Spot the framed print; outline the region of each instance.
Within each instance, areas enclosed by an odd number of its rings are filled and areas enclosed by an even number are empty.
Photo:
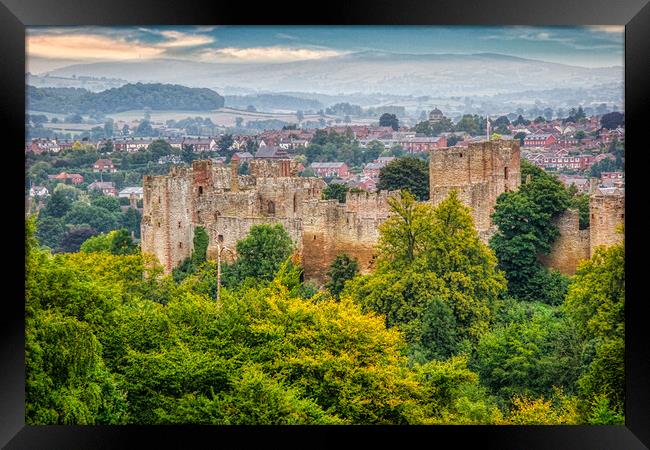
[[[183,446],[197,439],[225,446],[333,445],[354,438],[387,443],[449,440],[455,446],[478,448],[528,448],[643,449],[650,445],[649,364],[643,278],[646,243],[643,218],[644,115],[650,96],[647,84],[650,5],[630,0],[620,5],[552,2],[541,5],[507,1],[472,5],[454,2],[317,4],[317,14],[300,5],[242,5],[201,2],[21,2],[6,0],[2,6],[3,90],[2,120],[8,137],[9,174],[22,178],[23,192],[7,196],[17,229],[7,230],[7,268],[13,270],[2,328],[2,444],[9,448],[122,448],[136,437],[154,445]],[[24,232],[25,267],[14,262]]]

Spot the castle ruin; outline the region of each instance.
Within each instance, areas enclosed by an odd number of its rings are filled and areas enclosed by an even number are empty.
[[[505,192],[517,190],[520,184],[520,149],[518,140],[496,140],[484,142],[469,143],[467,147],[454,147],[430,150],[429,174],[430,198],[434,206],[443,201],[452,190],[456,190],[460,199],[471,208],[475,226],[482,240],[486,243],[495,230],[491,218],[498,196]]]
[[[326,185],[320,178],[297,176],[297,162],[289,160],[254,160],[249,163],[249,175],[238,175],[236,162],[229,167],[215,166],[209,161],[195,161],[191,168],[173,167],[167,176],[145,176],[144,181],[144,212],[142,220],[142,251],[156,255],[167,273],[191,255],[195,226],[204,226],[209,236],[208,259],[216,259],[215,243],[219,241],[234,251],[237,242],[245,237],[254,224],[281,223],[290,235],[297,251],[302,257],[305,279],[321,283],[332,260],[340,253],[345,253],[357,259],[362,272],[368,272],[372,266],[374,245],[378,239],[378,226],[388,215],[388,193],[348,193],[346,203],[341,204],[336,200],[322,200],[322,192]]]
[[[290,160],[252,160],[249,164],[249,175],[238,175],[236,161],[229,167],[213,165],[210,161],[195,161],[191,167],[173,167],[167,176],[145,176],[141,247],[143,252],[155,254],[168,274],[191,254],[195,227],[204,226],[209,236],[208,259],[216,259],[216,241],[235,251],[237,242],[245,237],[253,225],[281,223],[290,235],[302,262],[305,279],[322,284],[330,264],[338,254],[345,253],[358,260],[361,273],[368,273],[372,268],[379,235],[378,227],[389,215],[388,198],[397,192],[348,193],[344,204],[334,200],[322,200],[322,192],[326,185],[320,178],[298,176],[298,162]],[[496,140],[469,144],[465,146],[430,150],[430,200],[435,206],[445,199],[452,190],[456,190],[460,200],[470,207],[479,236],[485,243],[496,231],[491,219],[498,196],[505,192],[518,190],[521,182],[519,141],[515,140]],[[595,191],[590,198],[591,227],[586,230],[579,230],[577,211],[568,210],[556,220],[560,233],[550,254],[540,256],[541,262],[566,274],[573,274],[579,262],[590,257],[596,245],[610,245],[623,239],[615,230],[624,219],[624,189],[611,188]],[[235,257],[223,254],[226,259]]]

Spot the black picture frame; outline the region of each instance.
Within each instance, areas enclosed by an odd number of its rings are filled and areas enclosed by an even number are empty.
[[[144,440],[146,448],[161,446],[187,448],[199,438],[211,447],[248,448],[261,438],[260,444],[274,448],[292,446],[308,447],[342,445],[360,436],[363,447],[370,447],[370,440],[385,444],[440,446],[443,439],[458,447],[512,449],[641,449],[650,447],[650,339],[644,282],[647,239],[645,235],[644,208],[647,203],[643,171],[648,167],[647,110],[650,104],[650,5],[647,0],[548,0],[544,1],[500,0],[473,2],[455,0],[389,2],[384,0],[346,2],[338,0],[315,3],[266,2],[256,5],[252,2],[141,0],[136,3],[123,0],[0,0],[0,54],[3,60],[0,72],[0,121],[4,143],[4,179],[10,193],[3,196],[7,228],[3,236],[3,261],[9,265],[3,285],[14,289],[5,289],[0,314],[0,445],[10,448],[127,448],[135,445],[135,439]],[[19,167],[24,167],[25,27],[41,25],[149,25],[153,24],[196,25],[238,24],[432,25],[625,25],[625,100],[627,153],[626,226],[626,426],[544,426],[322,427],[86,426],[26,426],[24,419],[24,303],[24,266],[19,265],[24,227],[24,194]]]

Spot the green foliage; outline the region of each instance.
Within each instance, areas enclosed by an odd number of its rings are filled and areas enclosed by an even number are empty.
[[[399,128],[399,121],[396,116],[395,114],[383,113],[385,114],[382,114],[379,120],[379,126],[390,127],[392,127],[396,132]]]
[[[446,354],[464,339],[474,343],[487,331],[493,304],[505,289],[505,278],[496,269],[496,259],[487,246],[481,242],[474,227],[469,208],[462,204],[454,192],[434,209],[429,203],[416,203],[412,195],[403,191],[398,199],[389,200],[392,214],[380,227],[376,272],[364,277],[359,277],[347,284],[343,294],[348,293],[367,310],[372,310],[385,316],[387,327],[398,326],[405,332],[409,344],[421,344],[418,353],[423,353],[423,342],[431,355]],[[431,342],[437,337],[430,329],[437,322],[453,322],[444,308],[436,304],[442,300],[453,311],[457,335],[439,335],[441,342]]]
[[[85,253],[102,252],[110,252],[114,234],[113,230],[112,232],[100,234],[96,236],[91,237],[82,243],[80,247],[80,251]]]
[[[135,83],[95,93],[84,89],[70,88],[39,88],[31,86],[27,86],[27,100],[31,107],[39,111],[59,113],[67,113],[71,112],[83,114],[99,111],[103,113],[112,113],[149,107],[153,110],[203,110],[207,111],[223,107],[224,99],[214,91],[204,88],[191,88],[179,85],[154,83],[149,84]],[[75,122],[80,123],[78,118],[74,118]]]
[[[111,232],[114,233],[111,241],[110,252],[115,255],[124,255],[133,254],[139,251],[139,247],[134,243],[131,237],[129,232],[125,229],[121,229]]]
[[[101,195],[96,197],[91,200],[91,205],[93,206],[102,208],[110,212],[115,213],[119,213],[121,212],[119,200],[115,197],[105,195]]]
[[[204,227],[198,226],[194,228],[193,247],[192,258],[192,263],[198,266],[206,261],[207,257],[207,251],[209,243],[209,236],[207,232]]]
[[[335,296],[337,297],[343,289],[346,281],[352,279],[359,271],[357,260],[352,258],[345,254],[340,254],[333,260],[327,273],[329,280],[325,287]]]
[[[231,280],[230,284],[250,278],[258,280],[272,280],[282,263],[290,257],[293,251],[293,243],[288,233],[281,224],[267,225],[253,225],[246,238],[238,242],[236,248],[238,257],[234,265],[233,271],[236,275],[236,280]]]
[[[531,397],[535,397],[552,394],[552,386],[561,387],[572,392],[581,370],[582,347],[574,323],[559,311],[543,304],[531,304],[532,308],[522,317],[499,326],[481,338],[473,364],[483,383],[499,396],[502,404],[506,404],[514,395]]]
[[[570,208],[578,210],[579,214],[579,229],[588,229],[590,221],[589,204],[589,194],[576,194],[571,197],[570,204]]]
[[[72,205],[72,201],[69,197],[63,190],[55,191],[51,196],[45,208],[43,209],[42,214],[45,216],[60,218],[64,217],[69,211]]]
[[[322,198],[325,200],[332,199],[336,199],[340,203],[345,203],[346,199],[346,195],[349,189],[343,184],[336,183],[332,183],[325,188],[322,193]]]
[[[99,206],[88,205],[82,202],[75,202],[66,214],[63,219],[66,224],[79,225],[88,225],[99,232],[107,232],[118,228],[119,215],[104,208]]]
[[[393,160],[381,169],[379,175],[379,182],[377,186],[378,190],[407,190],[413,194],[419,201],[428,200],[429,196],[429,172],[427,163],[420,159],[411,157],[406,157]]]
[[[558,274],[548,272],[538,260],[538,255],[549,253],[553,242],[560,233],[553,221],[568,207],[570,201],[569,194],[561,183],[538,168],[522,164],[522,178],[527,181],[515,192],[509,192],[499,195],[492,218],[499,231],[490,239],[490,246],[498,257],[500,267],[505,271],[510,294],[520,299],[539,300],[552,304],[558,304],[562,301],[566,280]]]
[[[65,235],[66,231],[65,225],[63,219],[45,215],[42,213],[38,215],[36,236],[40,244],[48,247],[54,250],[60,246],[62,240]]]
[[[79,226],[70,228],[63,236],[57,250],[59,252],[71,253],[72,252],[78,252],[82,244],[88,239],[98,234],[98,231],[93,228],[86,225]]]
[[[625,118],[623,113],[619,112],[609,112],[611,113],[604,114],[601,118],[600,122],[602,127],[611,130],[615,129],[620,126],[624,126],[625,122]]]
[[[580,394],[583,399],[595,398],[601,396],[606,398],[614,411],[623,411],[625,391],[624,366],[624,347],[625,325],[624,315],[625,301],[625,257],[624,243],[605,248],[599,246],[591,259],[581,264],[569,288],[564,307],[569,315],[576,323],[581,338],[593,349],[588,366],[579,380]]]

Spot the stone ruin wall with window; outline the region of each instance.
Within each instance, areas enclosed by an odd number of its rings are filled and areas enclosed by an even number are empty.
[[[367,272],[371,267],[374,256],[374,246],[378,238],[378,226],[388,215],[387,192],[348,194],[346,204],[340,204],[335,200],[322,200],[322,190],[327,186],[322,179],[297,176],[297,162],[286,160],[259,160],[250,162],[249,175],[237,175],[237,164],[227,167],[213,166],[210,161],[194,161],[192,168],[174,167],[167,176],[147,176],[144,180],[144,212],[142,222],[142,251],[156,255],[168,274],[192,253],[194,227],[204,226],[209,236],[208,259],[216,259],[216,242],[221,235],[224,245],[235,251],[236,243],[245,237],[253,225],[281,223],[290,235],[303,263],[305,278],[322,284],[331,261],[340,253],[346,253],[358,259],[362,271]],[[225,261],[234,259],[234,254],[224,252],[222,256]]]
[[[306,280],[323,283],[330,264],[337,254],[345,253],[358,260],[361,271],[367,274],[373,267],[379,235],[378,227],[389,215],[388,198],[397,193],[348,193],[344,205],[334,200],[322,200],[322,192],[326,185],[320,178],[297,177],[297,162],[288,160],[254,160],[249,163],[249,175],[237,175],[237,164],[230,167],[215,166],[209,161],[195,161],[191,168],[173,167],[167,176],[145,176],[144,181],[144,212],[142,222],[142,251],[156,255],[168,274],[192,253],[194,226],[204,226],[209,234],[208,259],[216,259],[216,243],[220,234],[223,238],[223,244],[234,251],[237,242],[245,237],[254,224],[281,223],[290,235],[301,258]],[[519,143],[515,141],[501,140],[471,144],[466,148],[443,148],[430,151],[430,201],[437,206],[453,190],[458,191],[460,199],[471,208],[476,227],[482,240],[486,243],[495,231],[491,218],[497,198],[501,193],[518,190],[521,181]],[[566,274],[573,274],[580,261],[589,258],[595,246],[619,242],[622,237],[614,231],[624,219],[624,191],[618,190],[605,194],[599,191],[590,198],[591,228],[579,231],[577,211],[568,210],[556,220],[560,233],[549,255],[540,255],[540,259],[546,266],[555,268]],[[232,260],[235,256],[225,251],[223,260]]]

